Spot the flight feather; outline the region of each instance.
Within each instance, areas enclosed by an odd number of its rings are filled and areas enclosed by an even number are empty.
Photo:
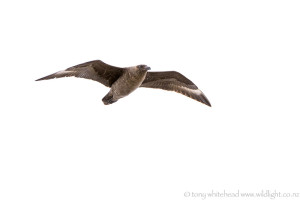
[[[205,104],[209,106],[211,106],[210,102],[209,101],[202,91],[198,89],[198,87],[191,81],[183,75],[178,72],[174,71],[166,71],[164,72],[148,72],[145,79],[140,87],[155,88],[171,91],[174,91],[182,94],[193,99]]]
[[[97,81],[108,87],[111,87],[114,82],[121,76],[124,70],[125,69],[109,65],[99,60],[94,60],[96,61],[92,61],[84,63],[71,67],[70,67],[65,70],[60,71],[39,79],[35,81],[52,79],[55,78],[70,77],[74,76],[75,77],[88,79],[92,80]]]

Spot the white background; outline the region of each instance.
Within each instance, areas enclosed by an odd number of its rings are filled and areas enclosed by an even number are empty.
[[[300,8],[299,1],[254,0],[248,1],[133,1],[38,1],[29,0],[25,1],[0,1],[1,34],[0,43],[1,88],[0,167],[0,200],[17,199],[43,200],[63,199],[133,199],[186,199],[184,192],[238,191],[257,192],[266,189],[287,192],[299,192],[300,165],[299,160],[299,117],[300,109],[299,102]],[[38,82],[34,80],[71,66],[99,58],[108,64],[124,67],[147,63],[154,71],[176,70],[188,77],[204,92],[212,104],[211,108],[179,94],[160,90],[142,88],[114,104],[105,107],[101,100],[109,89],[99,83],[83,79],[69,78]]]

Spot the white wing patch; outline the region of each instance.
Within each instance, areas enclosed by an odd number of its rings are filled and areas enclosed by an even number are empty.
[[[202,93],[202,91],[198,89],[192,89],[181,86],[179,87],[184,88],[182,89],[188,92],[192,93],[196,95],[201,95]]]
[[[62,75],[67,74],[65,75],[70,74],[70,71],[67,71],[64,70],[60,71],[59,71],[54,74],[61,75]]]

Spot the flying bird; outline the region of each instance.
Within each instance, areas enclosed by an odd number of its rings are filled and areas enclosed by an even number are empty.
[[[157,88],[170,91],[175,91],[209,106],[211,106],[209,101],[201,90],[190,80],[178,72],[174,71],[148,72],[151,68],[146,65],[139,65],[131,67],[122,68],[109,65],[100,60],[96,60],[77,65],[36,80],[36,81],[45,80],[56,78],[69,77],[76,77],[90,79],[101,83],[106,86],[111,88],[110,90],[102,100],[105,105],[108,105],[116,102],[120,99],[128,95],[139,87],[153,88]]]

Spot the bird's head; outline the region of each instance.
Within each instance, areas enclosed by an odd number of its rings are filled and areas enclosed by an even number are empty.
[[[151,70],[151,68],[149,66],[145,65],[137,65],[137,68],[141,70],[146,71]]]

